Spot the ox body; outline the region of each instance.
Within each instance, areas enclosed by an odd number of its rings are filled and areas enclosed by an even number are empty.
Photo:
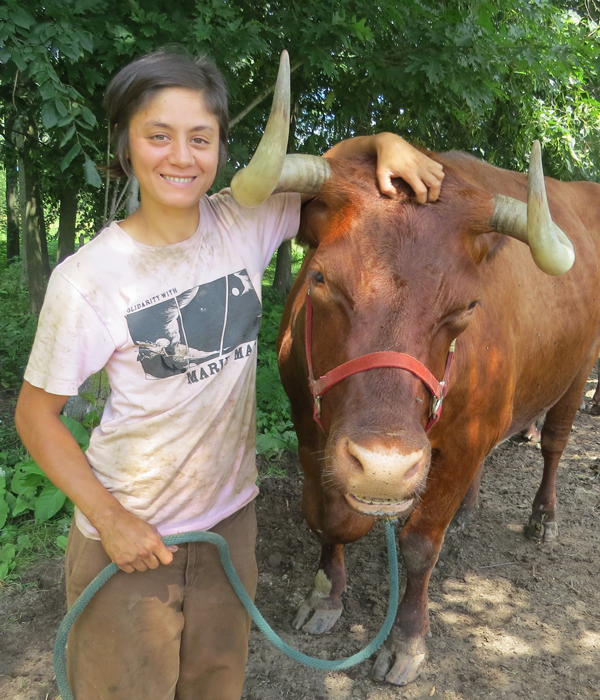
[[[330,630],[340,615],[345,581],[343,546],[364,536],[380,517],[400,517],[404,522],[399,539],[408,581],[393,631],[375,663],[374,677],[400,686],[415,679],[424,660],[429,629],[427,587],[447,529],[462,503],[463,512],[475,506],[483,461],[496,444],[522,430],[547,411],[541,442],[544,470],[527,529],[541,539],[555,536],[555,476],[588,375],[600,351],[600,186],[586,182],[564,183],[545,178],[551,217],[573,243],[577,261],[567,273],[551,277],[536,267],[526,244],[493,230],[494,194],[526,202],[528,177],[498,169],[459,152],[436,155],[447,173],[438,203],[418,205],[409,187],[399,180],[399,201],[381,196],[376,187],[374,165],[369,159],[331,163],[332,175],[303,213],[300,241],[310,246],[283,314],[278,348],[281,377],[291,404],[305,478],[302,508],[307,522],[323,546],[314,588],[296,616],[295,626],[316,634]],[[351,359],[382,350],[411,354],[441,380],[451,342],[456,338],[456,353],[441,418],[426,435],[425,428],[431,412],[432,396],[417,376],[398,368],[373,368],[342,380],[323,395],[321,405],[322,429],[313,418],[314,401],[308,386],[305,310],[307,291],[312,303],[310,351],[316,378]]]

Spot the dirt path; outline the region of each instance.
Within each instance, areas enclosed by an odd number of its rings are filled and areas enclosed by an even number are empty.
[[[600,419],[579,413],[559,474],[559,543],[540,546],[524,539],[522,529],[541,475],[541,454],[535,446],[510,441],[500,446],[487,460],[478,515],[466,532],[447,538],[430,586],[432,637],[429,641],[430,658],[424,673],[416,683],[401,690],[377,683],[369,678],[370,663],[339,673],[318,672],[296,665],[270,646],[255,629],[252,634],[244,700],[291,698],[298,700],[392,700],[436,697],[452,700],[540,698],[553,700],[600,699],[600,589],[598,571],[600,544]],[[360,650],[378,631],[388,605],[383,527],[379,527],[362,541],[347,548],[348,589],[344,615],[333,633],[320,639],[291,631],[290,617],[309,589],[318,560],[318,546],[300,517],[300,477],[297,462],[290,462],[288,478],[272,478],[264,482],[258,504],[260,534],[258,557],[261,574],[257,602],[262,612],[284,639],[309,654],[338,659]],[[60,561],[41,564],[29,573],[27,587],[0,590],[0,700],[53,700],[57,697],[51,662],[53,639],[64,610]]]

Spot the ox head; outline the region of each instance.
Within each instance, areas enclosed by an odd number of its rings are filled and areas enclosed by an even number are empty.
[[[446,177],[439,202],[432,205],[418,205],[408,185],[398,180],[399,198],[395,201],[380,195],[376,185],[374,161],[367,157],[341,163],[303,156],[286,156],[288,115],[281,103],[286,101],[287,60],[284,56],[273,114],[268,125],[269,136],[279,140],[279,147],[261,145],[248,167],[233,178],[232,193],[245,206],[259,205],[272,191],[299,191],[317,196],[304,209],[300,240],[309,246],[301,283],[313,302],[311,353],[317,378],[348,360],[377,351],[403,352],[421,361],[437,378],[443,377],[449,346],[470,324],[481,295],[481,263],[506,243],[502,232],[529,244],[536,264],[549,275],[567,271],[574,262],[573,249],[565,235],[551,222],[546,201],[538,146],[533,153],[528,204],[479,190],[464,182],[452,166],[445,163]],[[433,398],[422,382],[412,374],[396,369],[379,368],[356,374],[330,389],[323,399],[322,421],[328,435],[323,463],[322,484],[339,495],[353,510],[368,515],[393,516],[409,513],[426,479],[432,450],[424,430]]]

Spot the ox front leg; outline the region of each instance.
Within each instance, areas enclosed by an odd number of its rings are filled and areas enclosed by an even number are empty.
[[[400,546],[407,574],[406,590],[398,611],[394,627],[385,645],[378,654],[372,674],[376,680],[385,681],[401,687],[417,679],[426,658],[426,648],[425,639],[429,632],[428,595],[427,590],[431,573],[437,561],[443,538],[443,534],[439,537],[439,541],[423,536],[420,532],[410,529],[408,522],[400,536]]]
[[[345,589],[346,583],[343,548],[342,544],[323,545],[319,567],[314,582],[314,587],[300,607],[292,623],[294,628],[312,634],[324,634],[331,630],[343,612],[343,605],[341,597]]]

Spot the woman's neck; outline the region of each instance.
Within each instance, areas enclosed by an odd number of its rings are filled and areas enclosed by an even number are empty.
[[[143,201],[136,211],[120,223],[125,232],[135,240],[146,245],[157,247],[178,243],[186,240],[192,236],[198,228],[200,214],[198,205],[192,208],[184,209],[170,209],[154,206],[144,206]]]

